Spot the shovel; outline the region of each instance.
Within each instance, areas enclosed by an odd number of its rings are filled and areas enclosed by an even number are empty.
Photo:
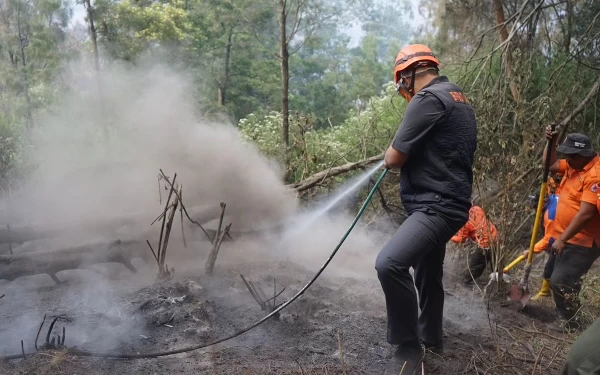
[[[519,311],[523,309],[531,297],[528,287],[528,280],[532,268],[533,252],[535,245],[540,222],[541,222],[544,200],[547,193],[547,183],[550,165],[550,154],[551,140],[548,140],[546,147],[546,161],[544,167],[542,183],[539,196],[534,224],[527,258],[527,262],[525,267],[523,276],[518,284],[513,285],[513,286],[509,292],[509,299],[518,303],[516,307]],[[509,266],[513,266],[520,261],[519,256],[518,260],[513,261]],[[552,131],[554,131],[554,125],[552,125]]]
[[[523,256],[525,255],[521,255],[518,257],[505,267],[504,266],[503,273],[505,274],[509,272],[510,270],[511,269],[527,257]]]

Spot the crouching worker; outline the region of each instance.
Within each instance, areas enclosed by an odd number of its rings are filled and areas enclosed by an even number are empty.
[[[556,255],[550,250],[555,236],[552,227],[556,214],[556,210],[559,198],[558,193],[558,188],[560,181],[561,175],[556,175],[556,180],[550,176],[548,183],[548,196],[545,200],[543,211],[543,226],[544,234],[542,239],[536,243],[533,251],[536,254],[543,252],[547,252],[548,258],[544,268],[542,286],[540,290],[531,300],[537,300],[543,297],[551,297],[550,280],[556,259]],[[527,257],[528,251],[523,251],[523,256]],[[536,200],[533,208],[537,208],[537,198]]]
[[[451,238],[451,241],[461,244],[469,240],[475,243],[477,248],[471,251],[468,257],[468,267],[463,276],[463,282],[468,285],[481,276],[485,270],[487,264],[491,262],[491,247],[497,245],[497,229],[493,223],[487,219],[485,212],[480,206],[472,205],[469,211],[469,219],[465,225]]]

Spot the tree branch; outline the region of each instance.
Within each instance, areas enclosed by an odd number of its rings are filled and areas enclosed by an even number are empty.
[[[383,159],[384,155],[382,152],[381,154],[356,162],[347,163],[340,166],[330,168],[316,173],[299,182],[288,185],[287,186],[292,188],[299,192],[309,189],[321,183],[328,178],[352,171],[380,161]]]

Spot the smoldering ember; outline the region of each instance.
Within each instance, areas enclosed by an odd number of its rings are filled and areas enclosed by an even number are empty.
[[[600,144],[596,128],[599,113],[598,2],[543,2],[361,1],[283,0],[276,2],[239,0],[138,2],[107,0],[11,0],[0,5],[0,374],[490,374],[599,374],[599,300],[600,164],[595,150]]]

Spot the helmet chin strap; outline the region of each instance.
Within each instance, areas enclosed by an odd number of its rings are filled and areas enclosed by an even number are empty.
[[[417,73],[417,67],[411,71],[410,78],[410,87],[408,87],[402,82],[402,78],[408,78],[401,75],[401,79],[397,82],[397,90],[398,94],[405,98],[409,103],[415,94],[415,90],[414,88],[416,76],[423,74],[430,71],[434,71],[438,72],[437,67],[431,67],[428,69],[423,70]]]
[[[402,78],[407,78],[401,76],[401,78],[398,82],[397,86],[397,90],[398,94],[405,98],[406,102],[410,102],[415,93],[414,92],[414,88],[416,73],[416,69],[413,69],[411,73],[410,86],[411,87],[407,87],[402,81]]]

